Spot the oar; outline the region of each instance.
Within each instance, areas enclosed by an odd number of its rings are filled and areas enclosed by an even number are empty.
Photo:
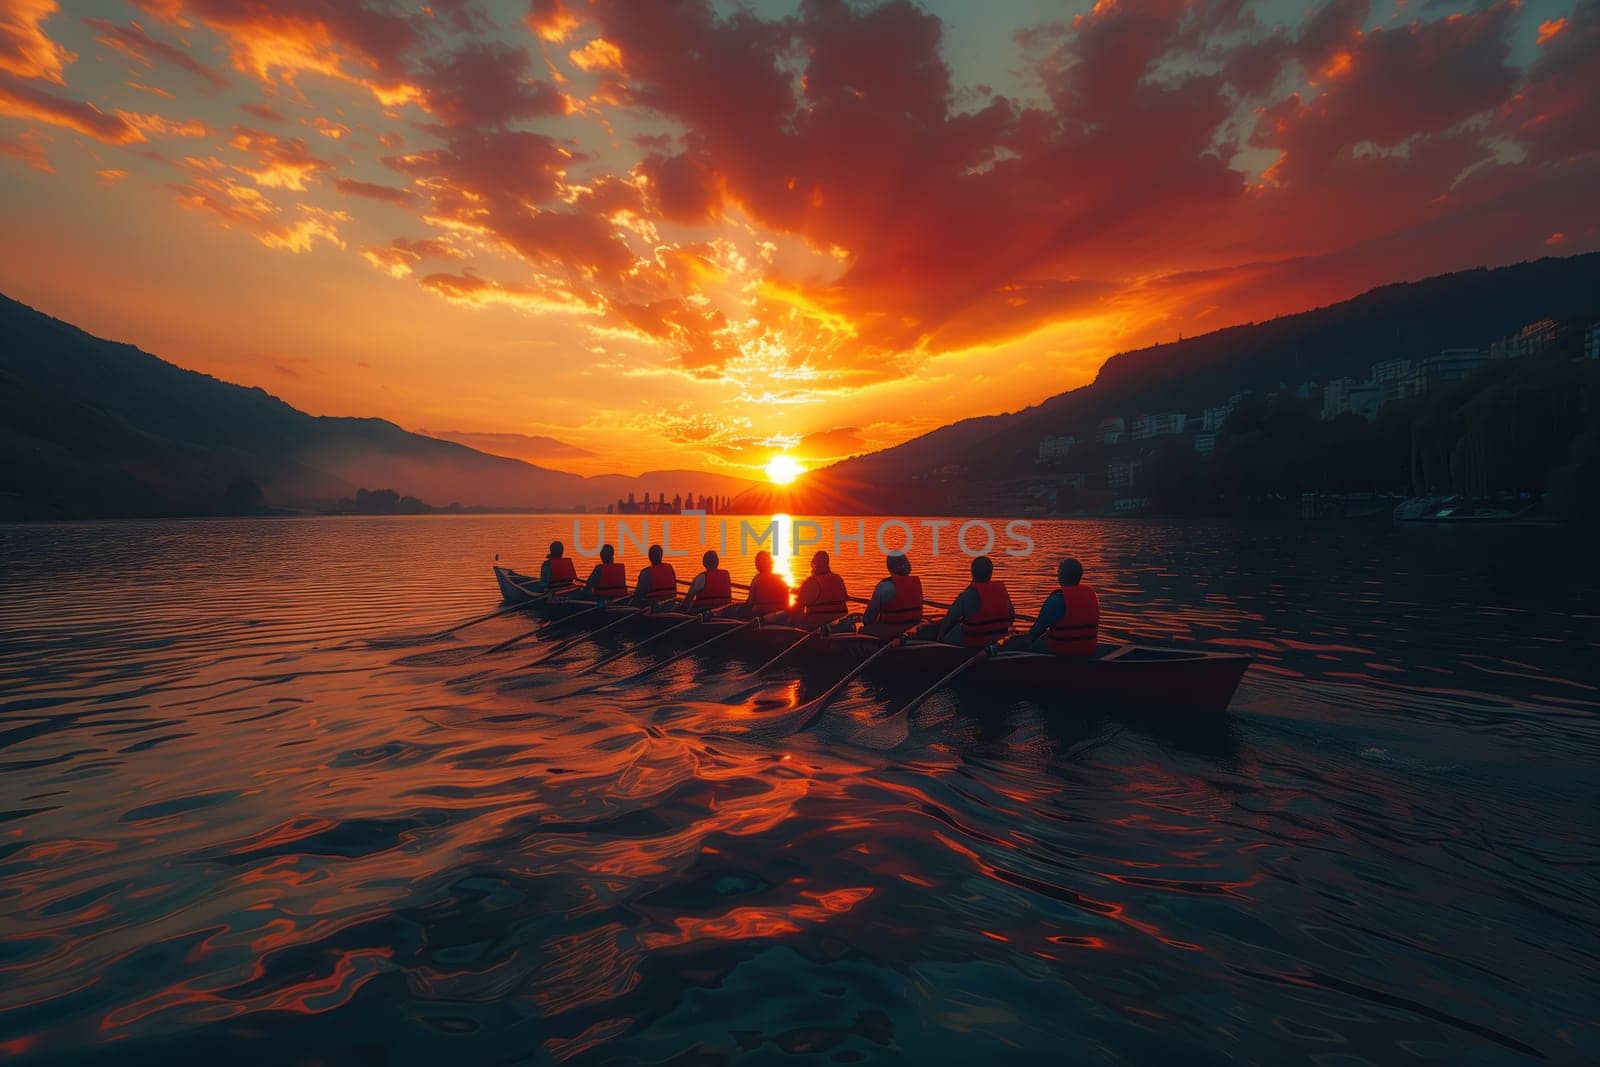
[[[841,678],[823,694],[797,709],[795,714],[804,713],[801,723],[795,728],[795,732],[803,731],[811,724],[834,696],[847,684],[866,670],[875,660],[901,645],[901,640],[897,638],[887,642]]]
[[[608,605],[601,603],[557,620],[553,620],[533,630],[506,640],[488,649],[479,655],[487,655],[500,651],[541,635],[553,629],[561,627],[572,621],[586,616],[596,611],[602,610]]]
[[[433,636],[432,640],[438,640],[485,621],[513,612],[520,610],[528,606],[528,602],[524,601],[519,603],[503,605],[494,611],[465,621],[440,632]]]
[[[610,684],[620,685],[633,682],[656,672],[719,641],[756,625],[761,621],[757,618],[729,628],[705,640],[680,651],[637,672]]]
[[[659,640],[687,626],[702,622],[702,616],[696,615],[686,620],[673,625],[630,646],[585,667],[579,674],[588,674],[608,664],[631,655],[638,650]]]
[[[753,675],[759,675],[776,664],[798,648],[823,632],[821,628],[806,631],[803,636],[799,638],[752,672]]]
[[[629,610],[616,620],[593,630],[587,630],[561,642],[536,659],[523,665],[523,669],[534,667],[558,655],[572,646],[594,638],[612,629],[632,620],[640,613],[636,610]]]
[[[990,646],[983,646],[934,683],[900,708],[883,716],[888,718],[901,714],[907,714],[938,691],[948,685],[964,672],[980,661],[988,657],[990,653]]]

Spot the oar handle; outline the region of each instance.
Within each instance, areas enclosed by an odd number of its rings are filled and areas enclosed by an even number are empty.
[[[925,606],[947,611],[951,609],[953,605],[946,603],[924,599]],[[1022,623],[1030,625],[1038,620],[1034,615],[1016,614],[1016,621]],[[863,605],[870,604],[870,599],[848,594],[847,599],[851,602]],[[750,587],[741,583],[729,583],[733,589],[748,592]]]

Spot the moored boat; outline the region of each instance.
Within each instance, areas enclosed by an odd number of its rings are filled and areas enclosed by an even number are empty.
[[[1089,711],[1144,711],[1191,716],[1225,713],[1252,658],[1244,654],[1198,649],[1105,644],[1094,657],[1070,657],[1005,647],[964,673],[959,681],[969,687],[1003,690],[1009,695],[1025,695],[1042,706]],[[922,679],[941,678],[973,653],[971,649],[928,640],[904,639],[873,663],[868,672]],[[730,634],[704,655],[733,659],[762,660],[798,642],[808,631],[788,625],[761,625]],[[854,632],[819,634],[798,647],[793,661],[802,667],[830,662],[847,667],[882,649],[882,639]],[[506,568],[495,567],[496,577],[509,603],[528,602],[533,581]],[[571,596],[560,601],[529,604],[531,612],[553,619],[593,604]],[[653,629],[682,624],[695,616],[663,610],[639,619]],[[690,628],[702,641],[715,630],[739,627],[736,620],[712,619]],[[594,627],[616,619],[611,612],[595,613]]]

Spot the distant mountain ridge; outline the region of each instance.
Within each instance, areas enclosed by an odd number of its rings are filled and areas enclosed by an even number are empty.
[[[358,488],[393,488],[431,503],[556,509],[602,507],[631,492],[732,494],[752,484],[746,480],[687,471],[658,471],[635,477],[609,475],[587,478],[406,431],[385,419],[312,416],[265,392],[178,367],[131,345],[103,340],[0,295],[0,494],[8,494],[4,514],[26,517],[106,517],[208,513],[218,509],[228,482],[246,477],[259,485],[268,504],[301,508],[353,495]]]
[[[1243,390],[1264,391],[1345,377],[1363,380],[1374,362],[1418,357],[1452,347],[1480,347],[1537,319],[1593,314],[1600,309],[1600,252],[1564,258],[1549,258],[1498,268],[1477,268],[1411,282],[1386,285],[1333,305],[1114,355],[1101,368],[1093,382],[1015,412],[965,419],[888,449],[851,458],[810,473],[789,489],[758,486],[732,502],[736,512],[828,514],[960,512],[971,503],[971,486],[1028,468],[1040,438],[1091,427],[1100,417],[1176,410],[1194,414]],[[966,486],[935,488],[931,474],[948,465],[962,468]]]

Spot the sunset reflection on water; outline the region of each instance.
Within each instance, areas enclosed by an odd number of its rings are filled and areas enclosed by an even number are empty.
[[[1571,772],[1600,756],[1593,635],[1582,626],[1594,572],[1540,581],[1562,553],[1416,531],[1039,523],[1039,557],[1005,563],[1021,610],[1034,609],[1060,554],[1083,559],[1117,632],[1251,650],[1258,658],[1228,719],[1203,723],[1124,718],[1015,696],[941,694],[908,718],[886,714],[926,680],[874,680],[850,688],[811,729],[795,734],[790,713],[831,680],[780,672],[763,682],[715,659],[686,659],[640,685],[614,684],[640,665],[624,659],[595,679],[580,674],[610,644],[578,645],[548,668],[519,671],[541,642],[489,652],[532,624],[514,614],[438,639],[439,629],[494,608],[488,564],[496,552],[532,570],[536,546],[571,533],[571,519],[495,517],[4,527],[1,760],[7,797],[0,826],[0,1049],[18,1060],[103,1053],[124,1060],[240,1055],[269,1060],[484,1057],[629,1062],[768,1055],[970,1062],[1001,1043],[1041,1062],[1087,1036],[1123,1059],[1190,1057],[1225,1041],[1255,1060],[1305,1059],[1328,1044],[1380,1061],[1423,1046],[1452,1061],[1538,1054],[1559,1062],[1587,1046],[1596,981],[1569,923],[1593,921],[1594,787]],[[960,589],[964,557],[915,557],[933,598]],[[882,571],[881,556],[835,552],[835,566],[861,595]],[[1490,564],[1513,550],[1534,569],[1508,582]],[[736,581],[746,580],[754,549],[727,553]],[[796,555],[786,543],[774,567],[793,579]]]

